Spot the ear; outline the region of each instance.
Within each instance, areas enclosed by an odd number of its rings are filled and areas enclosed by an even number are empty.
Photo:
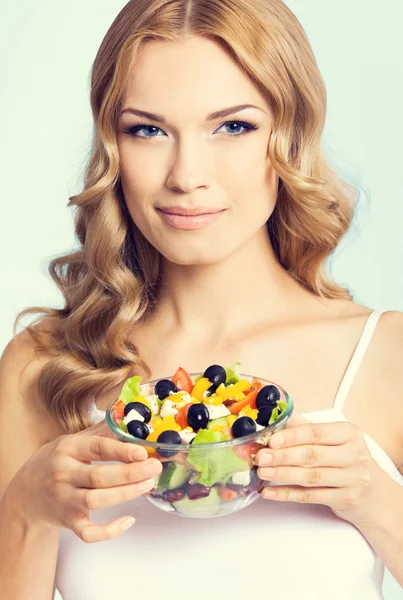
[[[289,419],[286,426],[288,427],[292,427],[302,425],[306,423],[309,423],[310,421],[304,417],[299,413],[294,413]]]

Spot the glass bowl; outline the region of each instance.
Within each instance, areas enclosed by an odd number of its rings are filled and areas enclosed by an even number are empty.
[[[113,413],[114,402],[106,411],[106,422],[118,440],[143,446],[151,457],[158,458],[163,464],[163,471],[155,479],[155,487],[144,495],[153,505],[166,512],[185,517],[196,518],[207,518],[223,516],[239,511],[257,500],[262,489],[271,482],[261,480],[258,476],[254,458],[258,450],[267,446],[272,434],[284,428],[293,411],[293,403],[289,394],[279,385],[266,379],[245,374],[239,375],[250,382],[259,381],[263,385],[275,385],[281,393],[280,399],[288,404],[277,421],[252,434],[224,441],[206,444],[170,444],[147,441],[133,436],[121,430],[115,421]],[[173,375],[146,382],[140,386],[140,392],[146,396],[154,393],[154,386],[160,379],[171,379]],[[189,373],[193,382],[198,373]]]

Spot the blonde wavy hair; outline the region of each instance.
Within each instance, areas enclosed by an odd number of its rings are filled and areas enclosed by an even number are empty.
[[[310,44],[299,21],[281,0],[130,0],[118,15],[102,42],[92,67],[91,78],[91,104],[94,121],[93,143],[85,174],[83,192],[69,198],[68,206],[76,206],[75,227],[80,249],[50,261],[49,272],[64,296],[64,308],[32,307],[21,311],[15,320],[14,335],[19,321],[26,314],[41,313],[27,328],[35,340],[38,349],[51,355],[40,373],[39,392],[49,411],[71,434],[90,426],[86,405],[89,396],[108,391],[139,371],[147,379],[152,373],[129,338],[131,328],[156,305],[161,257],[135,226],[128,214],[120,183],[117,126],[123,92],[140,47],[153,40],[177,42],[191,35],[202,36],[220,43],[229,51],[245,74],[265,95],[274,113],[273,129],[269,142],[269,157],[280,179],[277,204],[267,226],[277,260],[299,283],[319,296],[330,298],[351,298],[349,291],[329,280],[324,264],[352,223],[357,191],[333,172],[324,159],[320,142],[326,115],[326,89]],[[44,322],[56,325],[47,328]]]

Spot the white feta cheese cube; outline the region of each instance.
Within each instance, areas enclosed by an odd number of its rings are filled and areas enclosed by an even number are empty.
[[[256,423],[256,429],[257,431],[261,430],[265,428],[264,426],[258,423]]]
[[[144,417],[134,409],[131,409],[128,414],[124,417],[123,422],[127,425],[130,421],[137,420],[144,422]]]
[[[169,415],[174,416],[179,412],[178,410],[173,404],[170,400],[164,400],[163,404],[160,411],[160,417],[164,417]]]
[[[182,397],[180,401],[176,402],[173,403],[175,407],[179,409],[180,408],[187,404],[191,403],[191,397],[189,393],[186,392],[182,394]]]
[[[145,397],[147,401],[150,405],[154,414],[154,415],[158,415],[160,411],[160,408],[157,400],[158,396],[156,395],[150,395]]]
[[[208,404],[207,406],[206,404],[209,414],[209,419],[211,420],[219,418],[230,415],[231,413],[227,407],[223,404],[219,405],[212,405]]]
[[[237,472],[232,475],[232,481],[234,484],[247,486],[250,482],[250,471],[248,470],[244,470],[246,471],[241,471]]]
[[[179,435],[181,439],[184,444],[189,444],[193,438],[197,435],[195,432],[182,430],[182,431],[179,432]]]
[[[151,395],[151,385],[148,383],[144,384],[142,384],[140,388],[140,394],[145,397],[146,397],[149,395]]]

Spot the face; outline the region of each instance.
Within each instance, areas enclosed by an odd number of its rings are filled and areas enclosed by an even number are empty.
[[[118,128],[118,147],[120,158],[122,190],[133,222],[150,243],[170,262],[185,265],[202,265],[215,263],[224,259],[262,230],[274,209],[278,190],[278,178],[267,156],[268,143],[273,121],[273,115],[265,99],[225,50],[216,42],[199,37],[193,37],[177,44],[154,41],[141,49],[124,95]],[[210,113],[245,103],[257,106],[209,118]],[[155,114],[153,119],[128,112],[128,108]],[[200,216],[182,216],[189,211]],[[164,122],[155,119],[162,116]]]

